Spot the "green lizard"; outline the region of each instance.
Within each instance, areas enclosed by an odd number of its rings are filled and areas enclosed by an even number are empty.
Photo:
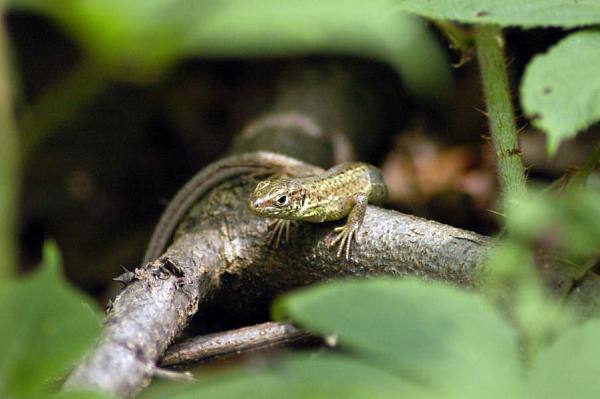
[[[368,203],[380,205],[387,199],[387,189],[380,171],[372,165],[358,162],[351,162],[336,166],[322,173],[314,176],[266,180],[259,182],[249,201],[249,209],[256,215],[290,221],[298,220],[313,222],[333,221],[348,217],[345,225],[334,229],[337,235],[330,245],[334,245],[339,242],[337,254],[338,258],[344,251],[347,260],[349,258],[352,241],[356,241],[358,232],[362,224]],[[277,224],[276,228],[280,231],[276,240],[279,240],[283,229],[289,233],[289,222]]]

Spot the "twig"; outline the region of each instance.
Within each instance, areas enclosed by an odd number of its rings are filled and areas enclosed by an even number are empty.
[[[19,169],[20,161],[17,131],[14,115],[12,86],[10,76],[10,57],[2,3],[0,3],[0,258],[0,281],[4,281],[13,276],[17,258],[17,242],[16,225],[19,212],[20,171]]]
[[[525,170],[517,137],[517,130],[508,81],[506,64],[504,56],[504,41],[501,29],[495,26],[481,26],[476,31],[475,38],[479,63],[493,143],[497,159],[497,166],[505,207],[508,200],[518,200],[526,194]]]
[[[170,370],[167,370],[159,368],[154,368],[152,373],[154,377],[163,379],[168,380],[180,382],[195,382],[196,380],[191,373],[187,372],[178,372]]]
[[[178,344],[171,346],[160,362],[160,366],[170,366],[183,363],[198,362],[234,354],[238,354],[279,347],[294,343],[306,341],[312,335],[295,327],[290,323],[268,322],[252,326],[193,338]]]
[[[446,36],[450,43],[450,46],[460,52],[461,56],[460,60],[452,66],[456,68],[460,67],[472,60],[475,52],[475,46],[473,36],[470,32],[466,30],[456,23],[451,21],[443,20],[432,20],[433,24]]]

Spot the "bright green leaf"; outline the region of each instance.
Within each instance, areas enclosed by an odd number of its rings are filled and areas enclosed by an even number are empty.
[[[197,385],[174,386],[170,384],[145,393],[142,399],[155,399],[167,397],[174,399],[193,399],[197,398],[216,399],[242,398],[247,399],[279,398],[296,399],[362,398],[367,399],[376,398],[380,399],[404,397],[416,398],[421,397],[423,391],[391,374],[350,358],[341,356],[327,355],[312,357],[297,355],[283,361],[278,362],[271,367],[259,371],[231,373],[227,375],[202,381]]]
[[[556,0],[430,0],[396,0],[399,8],[408,11],[433,19],[454,20],[466,23],[481,24],[495,24],[503,26],[518,26],[528,28],[550,26],[571,27],[600,24],[600,2],[596,0],[578,0],[574,1]]]
[[[597,70],[600,63],[600,31],[584,31],[569,35],[546,53],[535,57],[527,67],[521,87],[521,101],[527,115],[532,118],[534,125],[548,133],[549,150],[553,153],[562,139],[573,137],[579,131],[600,120],[600,75]]]
[[[321,1],[317,0],[260,0],[254,1],[238,0],[222,1],[193,0],[187,1],[169,0],[12,0],[13,8],[33,10],[49,16],[59,22],[65,30],[78,40],[95,61],[123,79],[140,79],[158,76],[183,57],[196,56],[203,58],[212,57],[284,56],[298,54],[325,53],[351,54],[374,58],[388,62],[398,69],[410,91],[423,96],[436,96],[449,86],[450,76],[447,62],[438,44],[421,20],[396,10],[393,0],[352,1],[342,0]]]
[[[24,278],[0,287],[0,376],[0,397],[16,397],[40,393],[53,384],[79,359],[95,340],[101,326],[99,314],[92,308],[89,300],[66,283],[60,274],[60,257],[57,247],[49,242],[44,249],[44,260],[41,268]]]
[[[600,321],[595,320],[573,328],[560,337],[554,345],[540,354],[533,365],[528,382],[528,398],[536,398],[545,399],[560,398],[595,399],[600,397],[600,387],[598,383],[600,351],[600,343],[598,339],[600,335]]]
[[[438,391],[463,397],[492,396],[513,397],[519,389],[518,379],[520,370],[517,353],[517,341],[515,333],[483,298],[449,286],[432,285],[412,280],[398,281],[378,279],[369,281],[350,281],[314,287],[286,297],[279,305],[278,311],[284,311],[302,325],[323,334],[335,334],[339,337],[340,343],[399,376],[423,383]]]

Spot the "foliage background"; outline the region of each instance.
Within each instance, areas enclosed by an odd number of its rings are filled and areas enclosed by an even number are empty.
[[[314,359],[299,355],[286,360],[278,370],[216,378],[199,387],[159,387],[189,398],[201,391],[213,397],[234,395],[253,385],[258,396],[280,391],[297,398],[345,394],[350,397],[406,395],[463,397],[476,395],[561,397],[576,392],[578,397],[597,396],[594,380],[597,370],[597,321],[576,325],[578,315],[561,307],[562,298],[550,297],[532,271],[534,251],[548,248],[561,256],[574,279],[594,272],[600,237],[599,178],[593,172],[598,163],[597,130],[593,125],[600,119],[600,78],[595,68],[600,58],[600,35],[596,30],[562,31],[600,23],[600,5],[593,0],[567,4],[562,0],[501,1],[449,0],[434,3],[426,0],[328,2],[308,1],[210,1],[14,0],[6,3],[12,88],[20,133],[22,189],[18,209],[19,273],[31,270],[41,261],[42,242],[52,236],[63,250],[67,278],[103,304],[116,288],[105,284],[119,272],[118,264],[136,267],[149,233],[162,208],[155,198],[168,198],[193,172],[223,154],[232,137],[251,117],[268,108],[277,80],[291,65],[325,65],[332,62],[362,71],[372,90],[379,116],[370,146],[361,147],[358,158],[382,165],[392,178],[392,207],[491,235],[504,227],[509,232],[491,257],[487,299],[446,287],[385,280],[320,287],[280,300],[275,317],[289,316],[323,334],[334,330],[352,354],[324,355]],[[59,250],[48,243],[42,268],[21,280],[5,279],[1,293],[3,326],[19,326],[18,331],[0,328],[0,339],[7,354],[0,363],[0,391],[16,398],[43,395],[56,386],[56,379],[83,353],[98,331],[98,311],[61,279]],[[499,219],[489,211],[500,201],[494,174],[488,145],[480,139],[488,133],[478,71],[473,62],[453,71],[448,65],[461,57],[447,47],[441,23],[434,29],[401,9],[436,20],[454,19],[472,24],[498,24],[507,28],[505,34],[517,120],[523,130],[520,150],[526,162],[529,186],[551,187],[551,195],[534,193],[527,201],[516,198]],[[419,195],[393,190],[402,184],[400,152],[394,143],[410,148],[416,160],[434,171],[457,170],[435,187],[421,170]],[[488,304],[511,296],[510,323]],[[3,175],[1,195],[20,184]],[[437,152],[433,160],[420,158],[423,146]],[[567,168],[579,165],[585,173],[573,177]],[[43,362],[34,354],[49,349]]]

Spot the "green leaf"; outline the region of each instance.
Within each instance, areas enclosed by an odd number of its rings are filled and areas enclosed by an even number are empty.
[[[99,392],[93,391],[62,391],[48,397],[51,399],[104,399],[108,398],[107,394]]]
[[[481,285],[488,297],[499,303],[503,304],[503,308],[519,331],[522,345],[521,357],[526,362],[548,344],[549,337],[556,335],[557,331],[561,331],[572,322],[567,312],[563,312],[561,304],[552,296],[548,295],[546,288],[535,268],[533,250],[522,241],[517,239],[506,238],[496,243],[490,251],[482,268],[481,280],[486,283]]]
[[[411,280],[399,281],[377,279],[369,281],[348,281],[314,287],[286,297],[280,302],[276,310],[280,315],[283,310],[302,325],[323,334],[337,334],[341,344],[377,364],[402,377],[423,383],[438,391],[464,397],[490,396],[511,397],[519,390],[519,369],[516,335],[483,298],[449,286],[433,285]]]
[[[454,20],[466,23],[481,24],[496,24],[502,26],[518,26],[528,28],[549,26],[572,27],[600,24],[600,3],[596,0],[579,0],[575,1],[555,0],[453,0],[397,0],[400,9],[418,14],[433,19]]]
[[[60,274],[60,256],[57,248],[52,242],[44,246],[44,261],[40,268],[23,279],[7,284],[0,288],[0,354],[0,397],[20,397],[41,394],[57,383],[59,378],[80,358],[95,340],[100,329],[100,316],[93,308],[90,301],[67,284]]]
[[[530,196],[526,201],[522,201],[507,209],[507,225],[513,236],[523,244],[534,244],[568,259],[572,262],[570,272],[572,277],[578,278],[586,269],[576,263],[586,261],[597,256],[600,245],[600,192],[590,189],[571,190],[560,195],[549,194],[545,195],[538,193]]]
[[[600,31],[584,31],[569,35],[546,53],[535,57],[527,67],[521,87],[521,101],[526,114],[531,118],[535,126],[545,131],[548,135],[549,152],[554,153],[562,139],[573,137],[579,131],[600,120],[600,75],[597,70],[600,63]]]
[[[330,355],[311,357],[304,355],[296,355],[263,370],[251,372],[237,372],[211,379],[203,378],[201,383],[194,385],[176,386],[170,383],[150,390],[142,395],[142,399],[155,399],[168,397],[172,399],[193,399],[197,398],[218,399],[242,398],[247,399],[260,398],[313,399],[346,398],[350,399],[393,398],[404,397],[417,398],[423,396],[423,391],[391,374],[350,358],[342,356]]]
[[[393,0],[352,1],[342,0],[321,1],[317,0],[259,0],[249,2],[245,0],[185,0],[11,0],[14,8],[32,10],[45,14],[59,22],[67,32],[77,39],[94,60],[121,78],[130,80],[154,78],[160,75],[181,58],[191,56],[206,57],[268,57],[297,54],[328,53],[350,54],[374,58],[388,62],[399,71],[409,89],[421,96],[435,96],[449,87],[450,75],[446,58],[436,41],[420,19],[397,11]]]
[[[422,21],[393,9],[393,1],[384,0],[360,1],[334,0],[327,1],[313,0],[265,0],[249,2],[242,0],[215,7],[202,24],[197,24],[189,36],[187,46],[195,53],[205,56],[271,56],[309,53],[314,52],[355,54],[384,60],[396,67],[404,78],[408,88],[417,94],[433,96],[448,87],[449,77],[448,65],[437,44],[425,27]]]
[[[600,321],[594,320],[581,325],[574,327],[558,338],[554,345],[539,355],[532,368],[527,384],[528,398],[576,398],[580,399],[600,397],[600,384],[598,384],[598,374],[600,370],[598,363],[600,356],[600,343],[597,339],[600,335]]]

